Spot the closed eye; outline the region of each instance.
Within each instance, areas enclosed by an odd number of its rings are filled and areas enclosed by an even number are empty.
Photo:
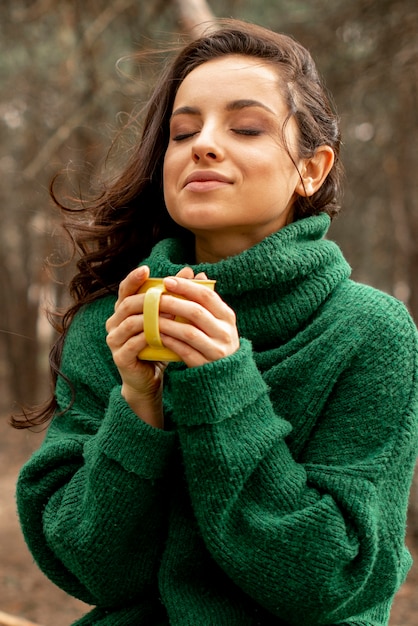
[[[262,131],[258,129],[250,128],[243,128],[241,129],[232,129],[234,133],[247,136],[257,136],[262,134]]]
[[[177,134],[172,137],[172,140],[175,141],[179,142],[180,141],[185,140],[192,137],[197,133],[195,132],[190,132],[186,133],[181,133]]]

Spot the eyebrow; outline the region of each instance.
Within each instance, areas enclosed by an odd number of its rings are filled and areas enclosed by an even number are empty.
[[[271,114],[276,115],[274,111],[260,101],[249,99],[241,99],[227,103],[225,109],[228,111],[234,111],[241,110],[247,108],[261,108],[265,110]],[[184,106],[180,107],[173,112],[171,117],[184,114],[189,115],[200,115],[200,108],[188,106]]]

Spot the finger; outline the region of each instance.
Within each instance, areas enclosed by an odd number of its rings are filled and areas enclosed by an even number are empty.
[[[196,303],[205,309],[215,318],[223,321],[232,326],[236,327],[236,317],[234,312],[222,299],[216,292],[206,286],[193,281],[170,277],[164,281],[169,292],[163,295],[160,304],[160,311],[176,316],[185,318],[199,327],[202,328],[199,321],[202,315],[201,311],[195,307],[190,307],[191,303]],[[174,298],[174,295],[183,297],[180,298]]]
[[[214,338],[207,335],[199,329],[191,325],[183,324],[176,322],[169,322],[167,328],[169,328],[169,333],[160,332],[161,338],[165,346],[175,352],[185,362],[188,367],[191,367],[218,360],[234,353],[239,348],[239,339],[235,337],[233,330],[229,333],[224,329],[223,337]]]
[[[219,320],[201,307],[195,305],[184,311],[181,321],[177,319],[165,318],[160,317],[160,333],[177,339],[201,352],[208,353],[208,356],[213,356],[210,347],[216,344],[221,346],[221,354],[224,346],[228,352],[232,347],[234,352],[238,344],[238,332],[235,324],[228,321]],[[218,348],[216,348],[216,355],[218,352]]]
[[[144,302],[144,294],[134,294],[126,297],[116,303],[114,313],[110,316],[106,322],[106,329],[108,333],[119,326],[130,318],[135,318],[135,316],[142,315]],[[133,319],[130,323],[135,323]]]
[[[216,328],[219,323],[219,319],[214,315],[204,306],[197,302],[190,300],[181,299],[168,294],[164,294],[161,299],[160,304],[160,318],[163,319],[175,320],[175,318],[181,318],[183,325],[185,321],[210,335],[216,333]]]
[[[118,317],[116,313],[113,318],[109,318],[106,328],[108,332],[106,340],[112,352],[119,349],[126,344],[129,340],[142,334],[143,336],[142,340],[144,341],[143,324],[143,315],[130,315],[118,323],[118,319],[113,320]]]
[[[122,280],[119,286],[118,296],[114,308],[114,314],[106,321],[106,328],[107,332],[122,322],[128,316],[142,313],[143,309],[143,302],[144,298],[143,294],[138,294],[139,289],[149,276],[149,268],[146,266],[141,266],[130,272],[124,280]]]
[[[123,344],[116,347],[110,345],[110,341],[108,337],[108,345],[111,350],[113,359],[116,365],[120,369],[136,369],[137,367],[138,354],[146,347],[146,341],[143,333],[141,334],[130,338]]]
[[[182,268],[176,275],[176,276],[181,277],[188,279],[193,279],[194,277],[194,273],[192,269],[193,268],[187,267]]]
[[[168,277],[164,280],[164,284],[168,292],[181,296],[187,300],[198,302],[206,308],[211,309],[211,307],[222,302],[220,298],[213,290],[202,284],[190,280],[186,280],[181,277]]]
[[[208,278],[206,274],[207,273],[201,272],[195,276],[196,281],[197,280],[207,280]]]
[[[119,286],[117,303],[115,305],[115,309],[119,306],[122,301],[128,296],[136,294],[142,285],[149,276],[150,271],[148,266],[140,266],[129,273],[124,280],[122,280]]]
[[[161,308],[172,315],[160,317],[160,333],[179,341],[200,353],[204,355],[206,360],[216,360],[236,351],[239,346],[239,336],[236,324],[235,312],[220,300],[220,306],[218,310],[223,313],[218,317],[201,304],[189,300],[185,300],[166,294],[161,299]],[[167,345],[177,352],[177,348]]]
[[[189,367],[194,367],[209,363],[212,359],[208,358],[201,352],[190,345],[185,343],[174,337],[160,333],[164,346],[176,353],[185,364]]]

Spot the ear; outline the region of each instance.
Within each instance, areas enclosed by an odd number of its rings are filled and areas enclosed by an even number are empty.
[[[304,160],[301,170],[301,179],[295,189],[296,192],[301,196],[308,197],[313,195],[321,186],[332,167],[334,163],[335,157],[333,149],[330,146],[324,145],[319,147],[318,147],[313,157]]]

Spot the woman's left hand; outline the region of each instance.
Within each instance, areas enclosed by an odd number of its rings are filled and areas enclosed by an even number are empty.
[[[200,284],[179,276],[166,278],[164,282],[168,292],[160,300],[160,335],[165,346],[173,350],[190,367],[202,365],[230,355],[237,351],[240,345],[235,313],[221,298],[217,293]],[[197,274],[196,279],[207,278],[202,274]],[[176,315],[186,321],[179,322],[175,320]],[[180,296],[186,299],[174,298],[170,293]]]

